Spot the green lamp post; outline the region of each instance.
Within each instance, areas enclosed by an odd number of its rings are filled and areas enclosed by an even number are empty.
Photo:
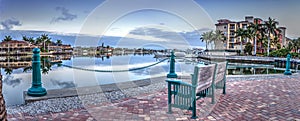
[[[28,89],[28,90],[27,94],[30,96],[34,96],[38,97],[39,96],[43,96],[47,94],[47,93],[46,89],[42,87],[41,76],[41,72],[40,55],[40,49],[36,48],[34,48],[33,51],[32,69],[32,87]]]
[[[168,75],[167,73],[167,78],[177,78],[177,74],[175,72],[175,60],[174,49],[171,53],[170,62],[170,71]]]
[[[287,56],[286,65],[286,69],[284,73],[284,75],[292,75],[291,71],[290,70],[290,60],[291,56],[289,53]]]

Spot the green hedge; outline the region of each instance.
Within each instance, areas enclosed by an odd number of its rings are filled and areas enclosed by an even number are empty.
[[[290,53],[292,57],[293,58],[300,57],[300,54],[298,53],[292,52],[291,54],[290,50],[284,48],[282,49],[281,49],[270,52],[270,55],[268,56],[273,57],[286,57],[288,53]]]

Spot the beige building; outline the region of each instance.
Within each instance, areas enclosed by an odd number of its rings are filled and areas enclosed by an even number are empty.
[[[220,19],[216,25],[216,30],[218,30],[222,31],[225,37],[225,39],[224,37],[225,43],[221,43],[221,42],[215,44],[216,49],[220,49],[225,50],[223,49],[230,50],[240,50],[240,45],[241,39],[240,37],[236,38],[235,39],[236,34],[235,33],[239,27],[240,28],[247,29],[247,28],[251,23],[262,24],[263,22],[263,20],[259,18],[255,18],[252,16],[246,16],[244,21],[237,21],[239,22],[229,20],[227,19]],[[279,34],[279,43],[281,44],[281,48],[282,47],[286,45],[285,34],[286,28],[284,27],[280,27],[278,28],[282,31]],[[265,48],[263,46],[262,48],[262,43],[257,42],[257,52],[260,53],[266,52]],[[249,42],[254,46],[254,40],[249,40],[251,39],[244,38],[243,45],[243,50],[246,43]],[[275,46],[271,46],[271,50],[276,48],[275,47]],[[271,39],[273,39],[272,36]]]

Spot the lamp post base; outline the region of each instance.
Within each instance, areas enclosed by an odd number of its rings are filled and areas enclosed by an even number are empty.
[[[177,78],[178,77],[176,73],[169,73],[168,75],[167,73],[167,78]]]
[[[284,75],[292,75],[291,71],[286,71],[285,70]]]
[[[46,95],[47,93],[46,89],[42,87],[31,87],[30,90],[29,88],[27,93],[30,97],[31,96],[37,97]]]

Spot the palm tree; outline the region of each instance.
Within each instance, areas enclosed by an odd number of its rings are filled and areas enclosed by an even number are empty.
[[[43,42],[42,38],[41,37],[38,37],[37,39],[36,37],[35,44],[38,45]]]
[[[11,41],[12,39],[12,37],[10,36],[5,36],[5,38],[1,41]]]
[[[49,40],[48,38],[45,42],[47,45],[47,52],[49,52],[49,45],[51,42],[50,38]]]
[[[240,50],[242,54],[243,52],[243,47],[242,49],[243,45],[243,41],[245,37],[246,39],[247,35],[247,30],[246,30],[242,28],[238,28],[235,32],[236,34],[235,38],[241,37],[240,40]]]
[[[267,56],[269,56],[270,46],[270,38],[271,34],[275,35],[276,37],[277,35],[276,31],[278,30],[276,26],[277,24],[278,26],[278,22],[276,21],[274,20],[276,19],[272,19],[269,17],[268,21],[265,22],[264,26],[266,30],[268,37],[268,43]]]
[[[205,41],[206,45],[206,49],[207,51],[207,47],[208,43],[212,41],[214,33],[213,35],[213,31],[208,31],[210,32],[206,32],[202,33],[200,40],[203,42]]]
[[[43,43],[43,49],[45,53],[45,44],[49,42],[50,41],[51,43],[51,38],[49,38],[47,34],[42,34],[41,37],[40,37]]]
[[[223,43],[225,42],[224,37],[225,37],[222,31],[218,30],[216,30],[214,34],[212,35],[214,35],[213,38],[214,43],[220,42],[219,41]],[[217,44],[214,45],[216,46]],[[225,46],[221,46],[223,47]],[[220,47],[220,49],[221,49],[221,48]],[[222,49],[223,49],[224,48],[222,48]]]
[[[255,23],[256,24],[252,23],[248,26],[248,29],[251,29],[247,31],[250,33],[248,33],[251,40],[252,39],[254,38],[254,55],[256,55],[257,47],[257,38],[259,35],[259,31],[262,26],[261,24]]]
[[[24,35],[22,38],[23,38],[23,40],[32,44],[34,44],[35,43],[35,39],[34,41],[33,37],[28,37]]]
[[[21,37],[23,38],[23,40],[27,42],[29,42],[29,38],[25,35]]]
[[[57,40],[56,43],[59,47],[60,46],[62,45],[62,40]]]
[[[62,41],[58,39],[56,42],[57,47],[58,46],[61,46],[62,45]],[[58,48],[56,51],[58,52]]]
[[[294,52],[297,52],[298,48],[299,50],[300,44],[300,38],[296,39],[294,39],[289,42],[288,49],[290,50],[294,50]]]

